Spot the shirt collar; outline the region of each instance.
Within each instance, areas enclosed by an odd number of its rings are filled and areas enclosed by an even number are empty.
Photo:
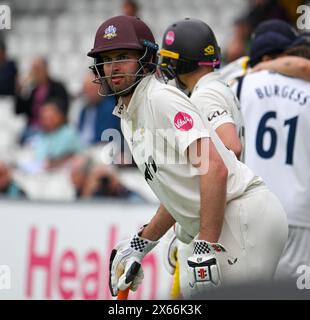
[[[118,101],[112,113],[114,115],[120,118],[126,118],[127,111],[126,113],[126,107],[122,101],[121,96],[118,100]]]
[[[120,118],[126,118],[128,119],[132,117],[132,115],[137,108],[139,104],[146,92],[145,93],[148,84],[151,80],[154,77],[150,76],[145,76],[140,82],[136,88],[131,98],[129,105],[126,108],[126,105],[122,102],[122,98],[120,97],[116,106],[113,111],[113,114],[119,117]]]
[[[200,85],[202,85],[208,82],[215,80],[220,80],[221,75],[220,74],[219,72],[215,71],[213,72],[211,72],[203,76],[199,79],[195,85],[194,89],[192,93],[198,89]]]

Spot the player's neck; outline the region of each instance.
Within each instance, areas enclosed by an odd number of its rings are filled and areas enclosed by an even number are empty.
[[[189,91],[190,92],[192,92],[195,86],[199,80],[200,78],[209,73],[214,71],[213,68],[207,67],[202,67],[190,73],[180,76],[180,80],[184,83]]]

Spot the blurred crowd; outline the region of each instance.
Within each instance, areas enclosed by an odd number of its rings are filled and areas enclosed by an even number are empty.
[[[246,55],[249,49],[250,38],[257,25],[266,20],[275,19],[281,19],[295,26],[298,17],[296,9],[299,5],[303,5],[306,1],[298,0],[251,0],[249,3],[249,8],[247,12],[236,19],[233,25],[233,34],[228,44],[225,49],[224,58],[226,63],[232,62],[242,56]]]
[[[23,197],[31,199],[44,199],[71,200],[79,198],[115,197],[139,201],[153,201],[154,197],[150,195],[134,164],[121,132],[119,118],[113,115],[116,100],[113,96],[103,97],[98,94],[98,84],[93,83],[94,77],[93,72],[85,70],[81,91],[77,96],[71,97],[65,84],[52,76],[48,60],[44,57],[36,55],[35,49],[27,74],[19,74],[17,63],[8,56],[5,41],[0,32],[0,195],[12,198]],[[248,47],[251,33],[261,21],[272,18],[282,19],[292,24],[296,23],[296,7],[305,1],[250,0],[248,12],[236,20],[233,27],[234,32],[228,44],[223,47],[223,59],[226,64],[248,54]],[[132,0],[124,0],[121,9],[122,14],[139,16],[139,4]],[[112,140],[102,139],[104,131],[113,129],[115,134]]]
[[[124,186],[120,181],[117,168],[134,167],[132,163],[126,161],[121,148],[124,143],[120,128],[120,119],[112,114],[115,104],[115,97],[101,97],[98,93],[98,85],[92,82],[94,78],[92,72],[86,71],[81,94],[72,102],[65,85],[50,76],[48,62],[42,57],[34,57],[27,76],[23,79],[19,79],[16,64],[6,56],[5,44],[1,42],[0,57],[0,88],[1,122],[6,123],[0,129],[2,137],[0,168],[0,193],[9,197],[27,196],[31,192],[25,180],[26,175],[32,182],[37,177],[47,175],[45,183],[41,187],[48,187],[49,180],[57,173],[66,172],[70,186],[73,190],[74,197],[80,197],[85,198],[105,196],[127,198],[138,198],[135,194]],[[101,140],[103,132],[112,129],[116,131],[113,142],[112,156],[110,156],[111,149],[103,149],[110,142]],[[60,190],[63,181],[59,179]],[[61,200],[67,197],[59,195]],[[41,198],[39,194],[33,197]],[[115,168],[111,163],[115,161]]]
[[[0,43],[0,112],[1,116],[0,135],[0,194],[11,198],[22,197],[28,197],[34,199],[50,199],[69,200],[77,198],[108,197],[116,197],[141,201],[146,200],[139,193],[129,189],[120,181],[119,170],[132,173],[136,171],[130,155],[125,153],[125,144],[120,127],[120,119],[112,114],[116,101],[115,96],[103,97],[98,94],[98,84],[93,83],[94,77],[92,72],[86,70],[81,93],[73,99],[69,94],[65,85],[50,75],[48,61],[42,56],[34,56],[28,74],[22,78],[18,73],[16,63],[8,57],[5,44],[3,39]],[[103,140],[103,136],[110,137],[110,141]]]

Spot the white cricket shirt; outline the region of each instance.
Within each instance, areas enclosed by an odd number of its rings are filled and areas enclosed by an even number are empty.
[[[196,84],[193,90],[190,98],[191,102],[199,108],[204,118],[209,120],[212,126],[215,130],[224,123],[233,123],[235,126],[243,148],[244,148],[244,127],[242,115],[240,109],[239,103],[235,95],[228,85],[221,79],[221,74],[218,72],[212,72],[200,78]]]
[[[249,68],[248,64],[249,60],[249,56],[243,56],[233,61],[219,69],[219,73],[221,74],[221,79],[229,83],[232,80],[238,77],[242,76],[246,74]]]
[[[121,102],[121,98],[113,113],[121,118],[122,130],[130,148],[134,159],[149,185],[162,203],[175,219],[190,235],[194,236],[199,232],[200,210],[200,195],[198,170],[188,161],[185,151],[192,142],[202,137],[210,137],[221,155],[229,171],[227,191],[227,201],[240,197],[249,186],[261,184],[262,180],[254,175],[251,170],[237,160],[233,152],[227,150],[213,130],[208,122],[203,120],[198,108],[192,104],[188,97],[178,89],[160,82],[153,76],[147,76],[138,85],[127,108]]]

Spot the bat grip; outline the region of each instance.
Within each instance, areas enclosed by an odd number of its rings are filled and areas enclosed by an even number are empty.
[[[129,289],[128,287],[127,289],[120,291],[118,291],[117,298],[117,300],[126,300],[128,299]]]

